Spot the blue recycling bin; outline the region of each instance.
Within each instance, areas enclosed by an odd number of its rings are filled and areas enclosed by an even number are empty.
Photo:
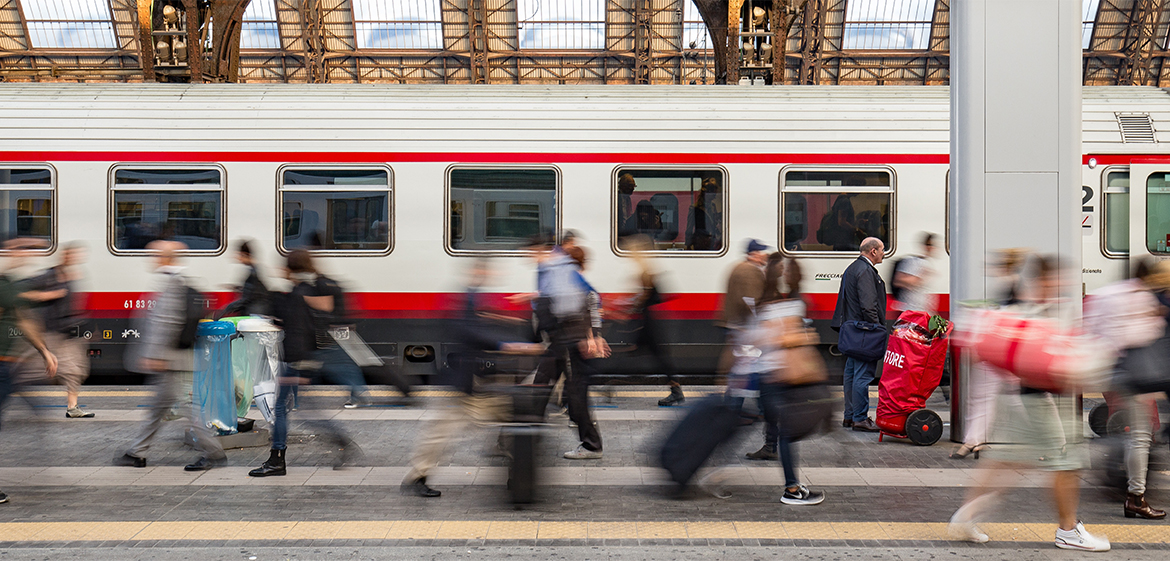
[[[236,402],[235,380],[233,376],[231,342],[236,333],[235,325],[231,322],[223,321],[200,322],[196,333],[193,381],[193,401],[199,407],[200,421],[215,434],[233,434],[237,432]]]

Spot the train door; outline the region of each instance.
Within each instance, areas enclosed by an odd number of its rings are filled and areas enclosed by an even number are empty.
[[[1131,164],[1129,172],[1129,229],[1128,251],[1131,266],[1142,258],[1170,259],[1170,205],[1170,159],[1136,161]]]

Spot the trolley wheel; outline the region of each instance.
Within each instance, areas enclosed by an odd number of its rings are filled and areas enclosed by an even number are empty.
[[[1124,436],[1129,432],[1130,424],[1128,411],[1121,410],[1109,416],[1106,425],[1106,431],[1108,435]]]
[[[1107,403],[1102,402],[1092,407],[1089,413],[1088,422],[1090,429],[1099,437],[1103,437],[1108,435],[1109,409]]]
[[[921,446],[929,446],[934,444],[941,438],[943,430],[943,424],[939,415],[928,409],[920,409],[913,412],[907,417],[905,430],[908,438],[915,444]]]

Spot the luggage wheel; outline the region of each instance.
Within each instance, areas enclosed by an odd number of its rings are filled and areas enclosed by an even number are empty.
[[[921,446],[929,446],[934,444],[942,437],[943,425],[940,415],[928,409],[920,409],[913,412],[907,417],[905,430],[908,438],[915,444]]]

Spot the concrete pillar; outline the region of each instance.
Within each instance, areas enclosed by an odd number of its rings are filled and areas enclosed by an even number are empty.
[[[1041,253],[1058,255],[1063,270],[1081,275],[1081,89],[1082,85],[1081,2],[1076,0],[953,0],[951,4],[950,75],[951,114],[950,175],[950,292],[954,311],[959,302],[993,297],[986,273],[987,257],[999,249],[1024,246]],[[952,440],[958,441],[963,433],[965,383],[953,384]],[[1080,313],[1080,282],[1070,282],[1062,314],[1069,319]]]

